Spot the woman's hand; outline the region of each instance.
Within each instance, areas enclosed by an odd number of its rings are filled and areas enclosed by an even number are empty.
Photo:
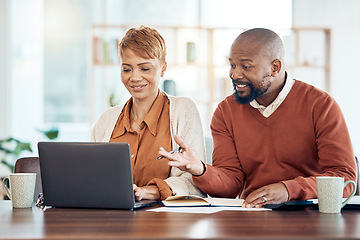
[[[134,194],[136,202],[137,201],[139,201],[143,199],[153,200],[157,200],[160,199],[160,194],[158,189],[157,186],[153,185],[148,186],[138,187],[137,185],[133,184]]]
[[[176,153],[172,153],[172,154],[166,151],[161,147],[159,153],[161,155],[165,157],[170,160],[168,164],[174,167],[178,167],[180,170],[189,172],[193,175],[201,175],[204,173],[205,169],[205,165],[199,158],[196,152],[186,143],[177,135],[176,136],[175,134],[174,139],[176,142],[181,148],[181,152]]]

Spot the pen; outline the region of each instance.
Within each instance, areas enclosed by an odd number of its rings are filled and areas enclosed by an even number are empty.
[[[182,148],[180,147],[176,149],[169,152],[171,154],[179,152],[181,152]],[[158,160],[164,157],[165,156],[161,156],[157,157],[157,159]]]

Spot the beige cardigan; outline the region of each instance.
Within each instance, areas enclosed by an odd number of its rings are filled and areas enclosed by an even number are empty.
[[[170,101],[170,128],[173,149],[176,149],[178,146],[174,140],[174,135],[177,134],[194,149],[204,162],[206,161],[205,144],[200,116],[197,108],[195,104],[191,99],[184,97],[176,97],[167,95]],[[103,113],[95,124],[92,131],[91,137],[91,141],[98,142],[109,142],[112,133],[118,118],[122,111],[123,106],[117,106],[108,109]],[[195,185],[192,179],[192,175],[175,167],[172,167],[169,177],[165,180],[175,195],[195,195],[204,196],[204,193],[199,190]]]

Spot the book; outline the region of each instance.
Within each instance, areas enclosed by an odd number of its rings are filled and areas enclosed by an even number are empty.
[[[93,36],[93,41],[92,45],[93,51],[93,64],[101,64],[103,60],[102,57],[102,42],[101,38],[95,36],[94,38]]]
[[[226,207],[241,207],[244,200],[242,199],[220,198],[203,198],[199,196],[191,195],[179,195],[177,196],[171,196],[162,201],[162,204],[167,207],[187,207],[194,206],[198,207],[201,206]]]

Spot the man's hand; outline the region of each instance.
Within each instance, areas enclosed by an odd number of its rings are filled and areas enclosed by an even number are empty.
[[[288,192],[286,186],[282,183],[277,183],[273,184],[267,185],[258,189],[254,191],[250,194],[248,195],[243,204],[242,207],[250,208],[255,207],[262,207],[263,205],[270,204],[279,204],[287,201],[289,196],[288,197]]]
[[[133,185],[135,200],[138,201],[143,200],[141,199],[157,200],[160,198],[160,194],[158,189],[157,186],[153,185],[141,187],[136,186],[138,185],[133,184]]]
[[[177,135],[175,135],[174,138],[177,144],[181,147],[182,151],[178,153],[175,153],[171,154],[163,149],[161,146],[159,153],[159,154],[165,157],[170,160],[168,164],[174,167],[178,167],[180,170],[189,172],[193,175],[199,175],[203,174],[204,170],[204,165],[194,150]]]

